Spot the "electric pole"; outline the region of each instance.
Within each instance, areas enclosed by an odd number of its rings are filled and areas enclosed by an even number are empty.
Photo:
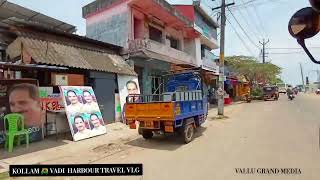
[[[302,64],[300,63],[301,76],[302,80],[303,88],[305,88],[304,79],[303,71],[302,68]]]
[[[220,64],[219,71],[219,90],[220,94],[218,100],[218,115],[224,115],[224,58],[225,40],[225,34],[226,16],[226,7],[231,6],[229,5],[234,5],[235,3],[226,4],[225,0],[221,0],[222,2],[221,6],[219,7],[214,8],[211,10],[220,9],[221,7],[221,24],[220,43],[220,53],[219,66]]]
[[[266,43],[264,38],[263,41],[264,42],[260,42],[259,40],[260,45],[261,43],[263,47],[262,52],[263,59],[263,63],[265,63],[265,59],[266,55],[265,50],[265,45],[269,43],[269,38],[267,42]]]

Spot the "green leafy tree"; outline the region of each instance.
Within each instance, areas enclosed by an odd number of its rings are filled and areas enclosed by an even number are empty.
[[[257,61],[258,60],[253,57],[247,56],[233,56],[229,57],[226,57],[225,59],[226,66],[228,66],[235,71],[240,75],[244,75],[251,83],[255,82],[260,83],[267,84],[265,83],[271,84],[275,84],[278,82],[282,82],[282,81],[278,76],[281,72],[281,68],[271,63],[264,63],[264,64]]]

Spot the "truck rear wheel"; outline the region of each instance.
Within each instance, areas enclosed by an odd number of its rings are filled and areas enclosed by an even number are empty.
[[[194,134],[194,128],[193,124],[189,124],[184,126],[183,135],[184,140],[186,144],[187,144],[192,141]]]
[[[153,132],[148,130],[142,130],[142,135],[144,139],[151,139],[153,136]]]

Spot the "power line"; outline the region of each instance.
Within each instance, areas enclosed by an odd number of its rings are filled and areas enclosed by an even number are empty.
[[[260,25],[261,29],[262,27],[262,31],[264,34],[266,38],[268,36],[265,30],[266,30],[266,29],[262,22],[263,22],[261,17],[259,13],[258,12],[257,8],[253,3],[252,7],[253,5],[253,10],[256,15],[258,19],[258,21]]]
[[[234,19],[242,30],[249,40],[255,47],[259,49],[259,46],[255,44],[248,34],[246,32],[237,19],[229,8],[228,6],[227,8],[231,14]]]
[[[235,10],[235,9],[244,8],[242,7],[252,6],[254,4],[257,6],[263,5],[269,3],[274,3],[278,2],[281,3],[278,1],[282,1],[282,0],[269,0],[264,2],[256,3],[254,2],[258,1],[262,1],[260,0],[250,0],[250,1],[240,4],[236,6],[230,7]],[[284,0],[283,1],[287,1],[288,0]]]
[[[244,21],[248,27],[253,32],[252,35],[253,33],[255,37],[258,42],[260,38],[259,38],[257,34],[258,34],[260,33],[256,33],[259,32],[259,30],[257,31],[254,30],[254,28],[252,28],[253,26],[252,27],[248,20],[248,17],[247,19],[241,10],[239,10],[239,13]],[[256,30],[258,29],[256,28],[255,28]],[[244,9],[246,9],[245,7]]]
[[[245,10],[249,18],[248,19],[250,18],[253,22],[253,24],[255,27],[257,31],[257,33],[258,31],[260,35],[260,30],[255,22],[255,20],[251,18],[253,16],[250,14],[253,14],[249,12],[249,8],[247,7],[242,8]],[[242,0],[240,1],[244,3],[244,1]],[[241,9],[237,9],[240,11],[241,11]]]
[[[236,29],[229,20],[228,16],[226,19],[227,21],[230,25],[236,34],[237,36],[240,40],[244,46],[252,56],[254,56],[254,52],[253,54],[252,52],[248,46],[237,31]]]
[[[257,23],[255,19],[252,15],[253,14],[256,12],[251,12],[248,10],[252,10],[248,7],[246,6],[244,6],[243,9],[246,10],[247,13],[251,20],[252,20],[255,27],[259,33],[260,35],[261,33],[261,37],[266,36],[262,33],[264,32],[263,28],[259,26],[259,23]],[[243,3],[244,4],[244,2],[245,1],[241,0]],[[241,9],[237,9],[240,11],[241,11]],[[259,19],[257,20],[259,21]]]

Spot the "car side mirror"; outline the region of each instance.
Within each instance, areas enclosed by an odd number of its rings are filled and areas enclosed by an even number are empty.
[[[315,59],[312,55],[308,49],[305,44],[305,40],[314,36],[318,33],[320,29],[319,24],[320,26],[320,17],[319,13],[312,8],[311,7],[308,7],[301,9],[294,14],[291,18],[289,22],[288,27],[289,32],[293,37],[297,39],[297,41],[301,46],[312,61],[317,64],[320,64],[320,61],[315,60]]]
[[[320,12],[320,0],[309,0],[310,3],[313,9],[319,12]]]

